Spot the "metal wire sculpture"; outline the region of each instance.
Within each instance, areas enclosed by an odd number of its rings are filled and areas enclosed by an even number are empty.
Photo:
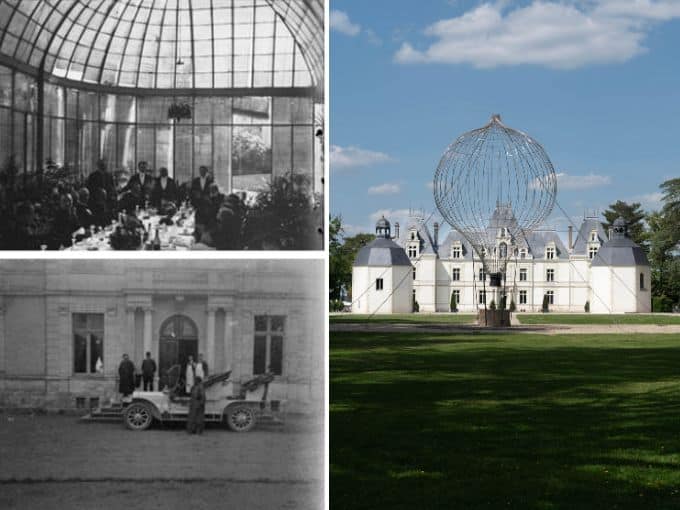
[[[493,115],[489,123],[481,128],[465,133],[449,146],[442,157],[434,176],[434,197],[438,209],[447,222],[468,240],[481,260],[492,287],[500,287],[505,275],[508,260],[517,256],[518,245],[525,245],[525,237],[548,217],[552,211],[555,203],[557,188],[555,171],[548,156],[540,144],[529,136],[504,125],[499,115]]]

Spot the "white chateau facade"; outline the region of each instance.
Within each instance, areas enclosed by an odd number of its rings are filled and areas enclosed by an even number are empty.
[[[630,313],[651,311],[650,265],[643,250],[627,237],[625,221],[618,219],[608,234],[597,218],[585,218],[575,236],[570,227],[567,247],[555,231],[537,231],[520,239],[511,238],[507,228],[498,228],[496,245],[512,254],[507,266],[504,290],[508,307],[513,300],[517,311],[541,311],[545,295],[551,312],[584,312],[588,304],[591,313]],[[412,215],[407,228],[401,232],[398,223],[392,238],[390,223],[383,217],[376,226],[377,239],[360,250],[353,266],[352,309],[353,313],[402,313],[412,311],[414,298],[421,312],[449,312],[453,293],[459,312],[475,312],[494,301],[499,305],[500,291],[491,288],[480,259],[468,241],[459,232],[452,230],[443,241],[439,239],[439,225],[435,222],[431,232],[422,216]],[[495,212],[508,221],[515,221],[510,208]]]

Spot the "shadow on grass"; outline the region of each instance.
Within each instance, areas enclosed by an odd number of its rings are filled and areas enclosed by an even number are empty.
[[[622,341],[602,336],[566,337],[470,335],[428,336],[400,335],[359,335],[333,334],[331,342],[331,507],[340,509],[389,508],[680,508],[680,434],[680,381],[680,341],[667,337],[641,336]]]

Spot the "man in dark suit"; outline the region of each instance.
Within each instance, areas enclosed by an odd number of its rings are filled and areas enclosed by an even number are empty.
[[[89,175],[87,182],[87,187],[91,196],[94,195],[97,190],[101,189],[105,191],[108,198],[111,201],[115,199],[115,185],[113,176],[107,169],[106,160],[100,159],[97,164],[97,169]]]
[[[142,194],[144,201],[152,201],[152,196],[155,186],[155,182],[148,168],[148,164],[144,161],[140,161],[138,164],[138,173],[132,176],[123,191],[130,191],[135,183],[138,183]]]
[[[160,208],[163,202],[170,202],[176,205],[178,198],[178,192],[176,184],[174,180],[168,176],[168,169],[164,167],[159,169],[160,175],[156,180],[154,190],[152,196],[152,203],[155,207]]]
[[[209,197],[209,190],[210,186],[213,181],[206,166],[202,166],[198,168],[200,176],[193,179],[191,187],[191,202],[194,207],[198,207],[203,200]]]

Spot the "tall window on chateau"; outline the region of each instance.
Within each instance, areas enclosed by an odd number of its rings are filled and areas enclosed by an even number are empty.
[[[382,278],[378,278],[377,280],[376,278],[376,291],[382,291],[383,289],[383,283],[384,283]]]
[[[645,288],[645,282],[644,273],[640,273],[639,278],[639,284],[640,290],[644,290]]]
[[[554,282],[555,270],[553,269],[547,269],[546,272],[546,281],[549,282]]]
[[[268,370],[276,375],[282,375],[283,355],[283,348],[285,328],[285,316],[254,316],[255,326],[253,368],[253,375],[263,374]]]
[[[454,298],[457,304],[460,304],[460,290],[457,289],[452,291]]]
[[[527,292],[526,290],[523,290],[519,291],[519,304],[527,304]]]
[[[483,268],[480,268],[478,278],[479,276],[479,281],[484,281],[486,277],[485,273]]]
[[[482,290],[479,291],[479,296],[478,303],[481,304],[486,304],[486,291]]]
[[[460,246],[454,246],[452,249],[452,258],[455,259],[460,259],[462,254],[462,251]]]
[[[594,259],[598,251],[598,248],[594,246],[590,246],[592,247],[589,247],[589,259]]]
[[[551,247],[547,247],[549,248],[546,248],[546,259],[551,260],[553,260],[555,257],[555,248]]]
[[[522,281],[527,281],[527,269],[525,268],[520,268],[519,273],[519,280]]]
[[[452,268],[452,281],[460,281],[460,268]]]
[[[553,305],[554,303],[554,291],[547,291],[546,294],[548,298],[548,303],[549,305]]]
[[[103,372],[104,352],[104,314],[97,314],[75,313],[72,317],[74,345],[74,373],[92,374]]]

